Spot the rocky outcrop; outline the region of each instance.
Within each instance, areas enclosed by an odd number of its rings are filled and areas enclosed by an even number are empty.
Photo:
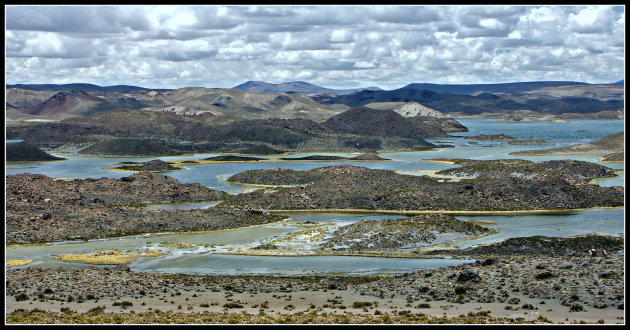
[[[613,253],[624,250],[624,238],[592,234],[575,237],[548,237],[544,236],[518,237],[511,238],[494,244],[461,250],[436,250],[428,252],[429,254],[466,255],[470,256],[489,255],[504,256],[523,255],[532,256],[536,255],[547,256],[559,256],[590,255],[589,251],[592,249],[603,250]],[[548,265],[537,265],[536,269],[547,269]],[[566,262],[558,263],[558,267],[565,264],[571,264]]]
[[[575,183],[583,183],[593,179],[611,177],[616,177],[615,170],[602,165],[583,161],[569,160],[556,160],[539,162],[517,159],[491,160],[487,161],[463,159],[447,159],[446,161],[462,166],[437,172],[435,174],[465,177],[488,178],[514,177],[538,180],[548,179],[556,177],[561,177],[570,182]]]
[[[377,110],[366,107],[354,108],[332,117],[323,123],[323,125],[336,131],[346,132],[355,134],[377,136],[396,136],[408,138],[437,137],[449,137],[447,133],[437,126],[430,125],[417,120],[415,121],[404,117],[392,110]]]
[[[557,148],[537,150],[528,150],[511,153],[511,155],[542,155],[565,154],[577,154],[600,153],[618,153],[624,151],[624,132],[620,132],[589,143],[573,145],[568,147]]]
[[[571,182],[559,175],[547,177],[492,177],[456,182],[441,182],[436,179],[425,176],[412,176],[399,174],[388,170],[375,170],[362,167],[344,165],[318,168],[306,171],[295,171],[287,169],[275,169],[246,171],[228,178],[230,182],[272,185],[287,185],[296,187],[278,189],[272,192],[257,191],[230,197],[224,204],[240,207],[268,209],[351,209],[374,210],[444,210],[501,211],[587,208],[599,206],[624,206],[623,187],[602,187],[581,182]]]
[[[45,161],[64,160],[64,158],[53,156],[43,151],[27,142],[21,141],[23,142],[10,143],[6,143],[5,146],[6,156],[5,160],[8,162],[31,161]]]
[[[157,159],[158,160],[153,160],[146,162],[144,162],[139,165],[128,165],[116,167],[116,169],[135,171],[157,172],[168,171],[180,170],[183,168],[176,167],[161,160]]]
[[[488,232],[488,229],[475,224],[460,221],[449,215],[437,214],[431,214],[399,219],[373,220],[364,220],[342,227],[333,233],[333,237],[320,245],[321,248],[339,250],[370,250],[383,251],[404,248],[414,248],[442,243],[444,239],[451,240],[477,234]]]
[[[24,174],[10,175],[6,177],[6,238],[8,243],[20,243],[54,241],[69,239],[88,239],[121,236],[144,233],[170,231],[191,231],[230,228],[281,220],[282,216],[276,216],[254,210],[240,210],[218,207],[203,209],[160,211],[141,209],[146,203],[191,202],[220,200],[226,197],[226,193],[210,189],[197,184],[181,184],[177,180],[163,175],[147,172],[142,172],[120,179],[91,179],[67,181],[53,179],[43,175]]]
[[[473,136],[465,137],[465,139],[482,140],[513,140],[516,138],[502,134],[495,134],[491,135],[481,134],[477,136]]]

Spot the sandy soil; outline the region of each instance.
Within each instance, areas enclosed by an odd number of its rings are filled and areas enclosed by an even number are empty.
[[[115,268],[105,269],[88,267],[81,269],[41,269],[26,266],[7,270],[7,283],[6,312],[36,308],[57,312],[64,307],[79,312],[85,312],[97,306],[105,306],[105,312],[144,312],[148,311],[217,312],[258,314],[261,310],[269,314],[283,314],[300,312],[369,314],[382,313],[396,314],[404,310],[434,316],[457,316],[469,313],[489,310],[492,317],[523,318],[527,320],[546,318],[555,323],[587,322],[624,323],[624,255],[614,255],[607,258],[593,258],[586,256],[558,257],[527,257],[515,256],[496,259],[494,263],[482,267],[482,262],[397,275],[352,276],[348,275],[269,276],[257,275],[225,276],[139,273]],[[549,271],[553,277],[537,280],[535,275]],[[112,304],[127,300],[134,305],[124,308]],[[371,306],[354,308],[354,302],[370,302]],[[240,303],[244,308],[225,308],[226,303]],[[25,300],[17,301],[16,296],[23,292],[29,297]],[[465,277],[469,270],[478,276]]]

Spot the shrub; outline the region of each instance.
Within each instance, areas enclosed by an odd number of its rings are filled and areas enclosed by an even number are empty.
[[[120,306],[124,309],[126,309],[128,307],[133,306],[133,303],[129,301],[123,301],[121,302],[115,302],[111,305],[114,306]]]
[[[578,304],[574,304],[576,305],[571,305],[570,310],[570,312],[576,312],[583,311],[583,306]]]
[[[22,292],[16,295],[15,296],[16,301],[23,301],[28,299],[30,297],[24,292]]]
[[[243,308],[244,306],[238,303],[230,302],[231,303],[227,303],[222,306],[225,308]]]
[[[365,302],[357,301],[353,303],[353,308],[361,308],[373,306],[371,302]]]
[[[91,316],[95,316],[100,314],[104,312],[105,308],[104,306],[97,306],[87,311],[86,314],[90,315]]]

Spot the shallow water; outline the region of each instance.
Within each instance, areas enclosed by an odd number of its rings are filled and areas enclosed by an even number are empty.
[[[130,265],[134,270],[161,273],[179,273],[185,269],[187,273],[208,274],[282,274],[286,275],[305,274],[330,274],[334,273],[351,274],[400,273],[423,269],[432,269],[447,266],[454,266],[466,262],[471,262],[475,260],[465,259],[424,259],[390,258],[349,257],[327,256],[297,257],[265,257],[222,255],[185,255],[187,256],[170,259],[166,258],[151,260],[143,260]]]
[[[400,272],[460,264],[461,260],[322,256],[314,257],[268,257],[227,255],[223,253],[249,247],[305,229],[305,228],[282,222],[263,226],[204,233],[164,234],[82,242],[67,242],[36,246],[7,247],[6,259],[32,259],[37,261],[29,266],[54,267],[81,267],[85,265],[58,262],[52,259],[55,254],[88,252],[96,250],[156,248],[160,242],[189,242],[215,245],[214,251],[208,248],[168,249],[169,254],[163,257],[140,259],[129,265],[136,271],[225,274],[266,273],[297,274],[341,272],[354,274]],[[197,183],[234,194],[253,189],[252,186],[227,183],[225,179],[237,173],[247,170],[281,167],[297,170],[306,170],[318,167],[343,164],[393,170],[412,175],[424,175],[428,172],[456,167],[448,164],[422,161],[434,158],[467,158],[484,160],[517,158],[538,161],[558,159],[571,159],[595,162],[615,169],[624,170],[624,164],[599,162],[597,158],[601,155],[529,156],[513,156],[508,154],[514,151],[562,147],[578,143],[587,143],[611,134],[624,131],[624,121],[572,120],[566,123],[535,122],[527,123],[507,123],[486,119],[460,119],[461,123],[469,128],[470,132],[452,134],[460,136],[501,133],[519,138],[543,139],[556,145],[534,146],[507,145],[507,141],[481,141],[452,138],[431,139],[432,142],[445,142],[456,147],[417,152],[397,152],[380,154],[393,161],[379,162],[339,161],[236,163],[197,165],[185,166],[186,170],[164,173],[184,183]],[[511,237],[539,235],[550,236],[569,236],[594,232],[611,235],[624,233],[624,208],[618,209],[578,211],[560,215],[476,216],[456,216],[461,220],[486,220],[498,222],[488,227],[498,230],[498,234],[456,244],[462,247],[491,243]],[[9,163],[11,167],[26,166],[35,168],[5,169],[6,175],[26,172],[39,173],[58,178],[118,178],[129,176],[129,172],[108,171],[102,168],[115,167],[114,163],[125,161],[146,161],[157,158],[109,158],[54,154],[69,159],[57,162]],[[379,220],[402,217],[394,215],[312,213],[285,213],[299,222],[331,222],[341,226],[362,220]],[[148,206],[154,209],[211,208],[216,203],[191,203]],[[603,186],[624,185],[625,172],[619,172],[620,177],[600,180],[596,183]],[[189,156],[157,157],[165,161],[207,158],[218,154],[198,154]],[[317,154],[327,155],[354,156],[348,153],[293,153],[285,157],[299,157]],[[279,156],[258,156],[276,159]]]

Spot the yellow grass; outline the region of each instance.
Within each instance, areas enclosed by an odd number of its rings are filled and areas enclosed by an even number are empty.
[[[143,172],[143,171],[137,170],[132,170],[116,168],[102,168],[105,170],[121,172]],[[154,173],[159,172],[166,172],[175,171],[184,170],[184,168],[180,168],[176,169],[167,170],[151,171],[144,171],[145,172],[150,172]]]
[[[147,257],[157,257],[163,255],[163,251],[130,251],[108,250],[102,250],[100,251],[94,251],[89,253],[73,254],[63,254],[55,256],[55,259],[65,262],[74,262],[90,264],[107,265],[127,264],[138,258]]]
[[[160,247],[171,248],[175,248],[179,249],[197,247],[199,246],[204,247],[214,247],[214,245],[210,245],[202,243],[182,242],[163,242],[158,244]]]
[[[32,260],[25,260],[15,259],[13,260],[7,260],[6,263],[6,267],[10,267],[23,266],[35,262]]]
[[[428,162],[441,163],[453,165],[457,165],[457,163],[452,161],[442,160],[427,159],[425,160],[420,160],[423,161]]]
[[[64,161],[68,159],[63,159],[47,160],[27,161],[6,161],[6,163],[34,163],[47,162]],[[29,167],[27,168],[31,168],[33,167]]]

